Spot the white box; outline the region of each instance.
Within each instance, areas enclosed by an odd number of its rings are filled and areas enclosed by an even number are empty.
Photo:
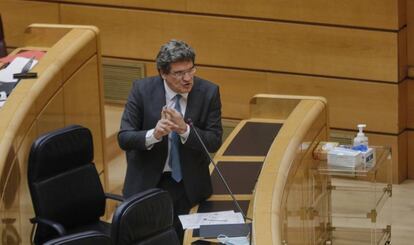
[[[372,148],[367,148],[369,149],[365,152],[362,152],[362,162],[366,167],[370,167],[369,168],[374,166],[376,161],[376,157],[375,150]]]
[[[327,155],[328,151],[334,148],[339,146],[339,142],[331,142],[321,141],[315,148],[313,152],[313,158],[316,160],[327,160]]]
[[[329,167],[330,166],[348,168],[355,168],[359,167],[363,163],[362,160],[362,154],[360,151],[356,151],[351,149],[336,147],[335,148],[329,151],[328,152],[327,162]]]

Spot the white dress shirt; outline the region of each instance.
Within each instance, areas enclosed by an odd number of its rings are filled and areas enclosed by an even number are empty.
[[[175,106],[175,97],[177,93],[172,90],[164,80],[166,106],[170,108],[174,108]],[[145,144],[147,148],[147,150],[151,150],[154,144],[159,142],[163,139],[156,139],[154,135],[154,129],[155,128],[148,130],[146,134]],[[182,96],[179,102],[180,104],[181,111],[182,115],[185,115],[186,110],[188,93],[184,93],[186,94],[179,94]],[[168,136],[169,143],[168,146],[168,152],[166,162],[164,166],[164,172],[169,171],[170,173],[171,169],[168,163],[169,161],[169,157],[171,137],[171,132]],[[188,124],[186,126],[187,128],[185,133],[179,135],[182,143],[184,144],[186,141],[188,137],[190,132],[190,128]]]

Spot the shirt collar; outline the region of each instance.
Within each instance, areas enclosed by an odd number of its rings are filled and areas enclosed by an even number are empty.
[[[164,81],[165,92],[166,96],[167,102],[170,101],[175,97],[177,93],[172,90],[168,85],[164,79]],[[188,96],[188,93],[183,93],[185,94],[179,94],[186,100]]]

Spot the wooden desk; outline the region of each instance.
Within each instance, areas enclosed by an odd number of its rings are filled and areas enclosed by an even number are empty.
[[[326,100],[320,97],[272,95],[259,94],[253,97],[250,102],[250,119],[241,121],[233,131],[216,154],[214,158],[244,211],[248,217],[253,219],[253,241],[255,245],[284,244],[306,244],[315,238],[322,240],[328,236],[328,228],[330,221],[328,215],[330,199],[322,185],[327,183],[327,179],[315,181],[310,173],[317,163],[312,157],[313,150],[319,141],[327,140],[328,132],[328,120]],[[194,208],[192,212],[206,212],[232,209],[236,210],[231,199],[217,175],[216,171],[211,166],[211,171],[213,183],[213,195],[205,202]],[[196,231],[186,231],[184,243],[189,244],[198,239]],[[315,198],[324,198],[327,205],[322,207],[313,207]]]
[[[28,27],[25,34],[25,48],[36,47],[47,50],[47,53],[31,71],[38,73],[38,78],[21,80],[9,97],[6,103],[0,110],[0,210],[1,218],[0,227],[3,239],[8,239],[8,244],[29,244],[31,225],[28,219],[34,216],[31,200],[27,184],[27,161],[32,141],[42,133],[71,124],[80,124],[91,129],[94,141],[94,159],[97,169],[105,173],[104,154],[104,132],[103,89],[101,70],[99,32],[97,28],[89,26],[50,25],[44,24],[33,24]],[[106,183],[104,174],[101,182]]]

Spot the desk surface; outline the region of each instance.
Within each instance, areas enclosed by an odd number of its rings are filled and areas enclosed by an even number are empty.
[[[219,170],[225,179],[243,211],[251,219],[251,202],[253,199],[253,192],[263,164],[264,159],[275,137],[283,124],[280,120],[259,120],[242,120],[239,124],[229,136],[215,156],[215,161]],[[239,212],[227,189],[219,175],[216,168],[211,164],[211,175],[213,190],[212,196],[207,200],[199,204],[192,212],[212,212],[232,210]],[[190,235],[186,234],[186,245],[195,240],[199,239],[199,229],[194,229]]]

